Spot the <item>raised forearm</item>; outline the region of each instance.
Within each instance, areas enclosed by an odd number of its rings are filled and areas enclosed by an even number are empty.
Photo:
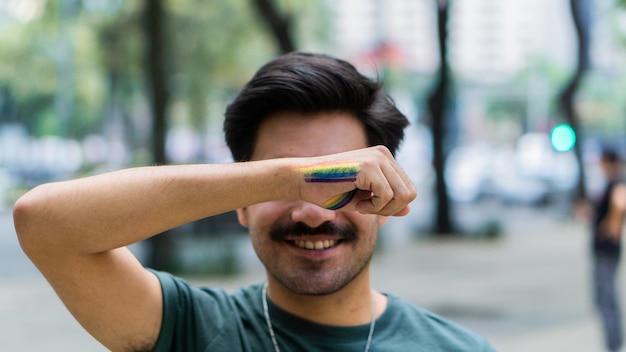
[[[274,200],[302,200],[325,207],[339,195],[358,189],[357,193],[341,205],[339,211],[355,211],[383,215],[405,215],[408,211],[408,205],[415,197],[415,188],[387,150],[380,146],[336,154],[307,158],[285,158],[230,164],[163,166],[129,169],[81,179],[38,186],[17,201],[14,210],[15,225],[23,247],[28,252],[68,251],[84,254],[98,253],[137,242],[184,223],[262,202]],[[311,182],[303,171],[313,167],[342,165],[346,163],[353,165],[354,174],[350,179],[330,182]]]

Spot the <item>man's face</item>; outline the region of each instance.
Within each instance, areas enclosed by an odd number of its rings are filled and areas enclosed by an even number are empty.
[[[378,228],[386,221],[385,217],[349,212],[332,211],[304,201],[273,201],[254,205],[238,210],[239,221],[244,226],[248,226],[255,251],[271,276],[292,292],[299,294],[316,295],[329,294],[339,290],[356,278],[369,274],[369,263],[375,247]],[[362,123],[351,115],[343,113],[325,113],[309,116],[292,113],[280,113],[267,118],[259,128],[252,160],[258,160],[288,157],[303,157],[325,155],[368,147]],[[307,249],[311,247],[323,247],[320,249]]]

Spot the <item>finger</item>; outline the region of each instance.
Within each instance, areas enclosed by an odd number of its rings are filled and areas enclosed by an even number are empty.
[[[392,214],[392,216],[399,217],[405,216],[409,214],[410,212],[410,207],[411,206],[407,205],[406,206],[399,211],[399,212]]]
[[[385,162],[381,165],[378,164],[373,167],[365,168],[367,170],[358,181],[357,187],[370,190],[371,194],[369,198],[360,200],[356,205],[356,209],[362,213],[368,213],[389,216],[401,212],[406,205],[415,198],[415,191],[412,183],[406,183],[402,176],[397,173],[395,168]]]
[[[370,175],[367,177],[369,186],[369,197],[359,200],[356,205],[356,208],[359,212],[364,213],[378,214],[380,210],[384,208],[393,198],[393,191],[386,179],[382,176],[382,172],[374,175]]]
[[[402,202],[394,199],[377,212],[377,214],[387,216],[402,216],[408,214],[408,210],[404,210],[409,206],[406,202]],[[405,213],[402,212],[407,212]],[[399,215],[396,214],[401,214]]]
[[[416,193],[415,187],[403,171],[395,162],[390,162],[383,170],[384,174],[393,193],[392,197],[383,208],[378,211],[378,214],[389,216],[397,214],[404,214],[403,211],[408,213],[408,210],[404,210],[409,203],[415,199]]]

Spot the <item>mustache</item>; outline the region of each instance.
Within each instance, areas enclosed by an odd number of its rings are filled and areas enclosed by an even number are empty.
[[[351,225],[340,225],[330,222],[325,222],[316,227],[311,227],[301,222],[295,222],[297,223],[292,223],[280,225],[272,229],[269,233],[270,238],[275,241],[282,241],[289,237],[313,235],[327,235],[338,236],[343,240],[354,240],[358,238],[356,229]]]

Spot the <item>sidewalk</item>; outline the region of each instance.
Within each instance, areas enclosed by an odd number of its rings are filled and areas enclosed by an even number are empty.
[[[422,240],[408,247],[395,248],[384,253],[374,261],[374,285],[405,297],[416,304],[453,320],[487,337],[497,350],[508,352],[603,352],[597,322],[593,314],[588,283],[589,265],[586,228],[584,224],[538,216],[538,212],[522,210],[507,222],[506,237],[496,241],[442,240]]]
[[[487,337],[497,350],[507,352],[602,352],[598,324],[592,312],[588,284],[588,262],[586,225],[542,214],[542,210],[527,210],[508,209],[504,238],[494,241],[459,239],[438,240],[420,239],[407,244],[390,241],[375,255],[372,269],[373,285],[376,289],[398,295],[422,307],[451,319]],[[0,281],[0,351],[105,351],[73,319],[40,275]],[[246,273],[227,279],[214,278],[203,280],[199,284],[217,285],[230,289],[262,280],[264,276],[262,268],[254,259],[248,259]],[[245,255],[252,256],[252,248],[244,247]],[[395,231],[399,226],[391,224],[389,228]],[[622,277],[619,282],[624,286],[626,279]],[[393,236],[384,232],[381,236]]]

